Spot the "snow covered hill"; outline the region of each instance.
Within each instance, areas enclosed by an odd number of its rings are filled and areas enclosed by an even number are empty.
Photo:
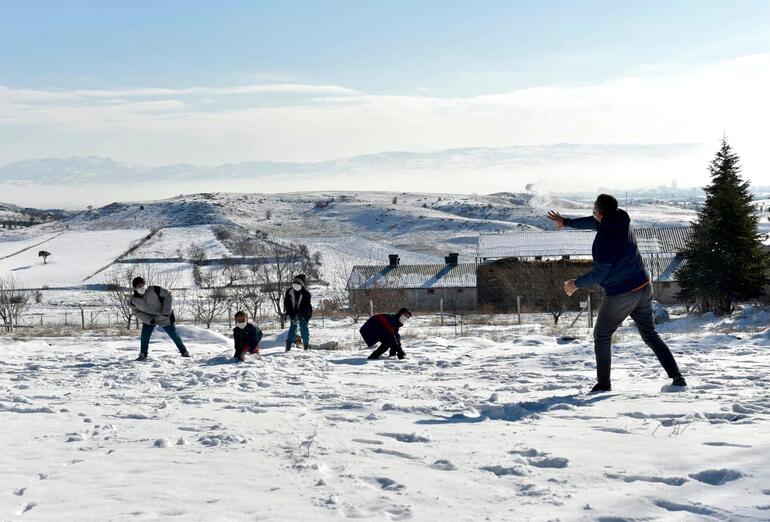
[[[237,255],[219,240],[217,230],[222,228],[240,234],[265,234],[279,241],[306,244],[312,252],[319,251],[332,262],[347,267],[355,263],[380,263],[391,253],[400,254],[405,262],[437,262],[450,252],[459,252],[462,260],[474,259],[478,234],[510,231],[524,227],[548,228],[553,226],[545,216],[548,210],[556,209],[567,215],[589,215],[591,210],[590,203],[554,198],[532,192],[473,195],[379,192],[300,192],[280,194],[199,193],[162,200],[119,202],[76,214],[58,222],[0,234],[0,267],[30,281],[35,286],[68,286],[82,280],[97,269],[131,248],[152,229],[160,232],[133,250],[131,257],[149,259],[182,257],[192,243],[201,244],[209,258],[219,259]],[[638,205],[628,209],[638,226],[687,223],[695,214],[691,211],[665,205]],[[60,235],[58,242],[69,246],[50,245],[51,266],[38,266],[37,251],[27,247]],[[77,270],[65,277],[55,266],[78,266]],[[327,263],[323,270],[339,272]],[[88,285],[101,282],[90,278]],[[193,281],[188,273],[184,281]]]
[[[39,209],[28,207],[23,207],[7,203],[0,203],[0,222],[28,223],[29,222],[38,223],[59,220],[71,215],[72,213],[64,210],[56,209]]]

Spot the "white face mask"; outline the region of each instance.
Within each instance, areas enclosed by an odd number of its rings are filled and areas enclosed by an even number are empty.
[[[399,317],[399,321],[402,326],[404,326],[406,325],[408,321],[408,317],[403,315]]]
[[[237,322],[235,323],[236,327],[240,328],[242,329],[246,327],[247,323],[247,322],[243,321],[245,322]]]
[[[146,286],[142,286],[135,289],[136,292],[140,295],[144,295],[146,291]]]
[[[303,287],[299,284],[296,283],[292,284],[292,288],[297,292],[300,292],[302,288]]]

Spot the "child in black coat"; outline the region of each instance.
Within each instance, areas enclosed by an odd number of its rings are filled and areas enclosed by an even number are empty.
[[[235,315],[235,327],[233,331],[233,335],[235,352],[233,357],[243,362],[246,353],[259,355],[259,343],[263,336],[262,331],[256,326],[248,321],[248,314],[244,311],[238,311]]]
[[[371,354],[367,359],[377,359],[388,350],[390,356],[397,355],[398,359],[403,359],[406,355],[403,350],[399,331],[402,326],[404,326],[412,315],[411,311],[406,308],[402,308],[395,314],[378,314],[369,318],[359,330],[368,347],[372,347],[379,342],[379,346]]]

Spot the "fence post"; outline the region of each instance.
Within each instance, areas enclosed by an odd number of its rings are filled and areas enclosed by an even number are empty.
[[[81,326],[84,331],[85,329],[85,314],[82,305],[80,306],[81,320]]]
[[[521,296],[517,296],[517,309],[518,325],[522,325],[521,318]]]
[[[322,328],[326,327],[325,326],[325,316],[324,312],[325,308],[324,305],[324,301],[322,298],[321,303],[321,310]]]
[[[372,316],[374,315],[373,308],[373,301],[370,299],[369,303],[370,307],[370,316]]]
[[[593,328],[593,321],[592,302],[591,295],[590,292],[587,299],[588,303],[587,307],[588,311],[588,326],[589,328]]]
[[[444,300],[442,297],[440,300],[440,322],[441,326],[444,326]]]
[[[65,312],[64,315],[65,319],[64,320],[64,325],[67,326],[68,326],[68,312]]]

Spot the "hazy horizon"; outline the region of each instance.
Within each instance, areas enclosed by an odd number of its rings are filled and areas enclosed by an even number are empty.
[[[600,150],[567,158],[559,154],[495,164],[456,163],[451,155],[425,169],[404,169],[392,162],[346,173],[340,168],[298,177],[290,173],[244,181],[241,177],[203,183],[197,174],[182,190],[232,190],[235,183],[249,191],[336,190],[452,191],[457,193],[498,192],[537,182],[546,190],[585,190],[616,183],[628,188],[659,185],[704,186],[707,168],[724,134],[741,158],[745,178],[755,184],[770,180],[770,150],[766,145],[764,122],[770,119],[770,25],[770,3],[759,1],[705,5],[687,0],[659,3],[588,0],[557,3],[491,1],[474,7],[462,2],[390,2],[386,4],[351,2],[245,3],[229,0],[216,6],[172,0],[161,4],[141,0],[127,5],[73,1],[63,10],[56,2],[8,3],[0,21],[0,46],[18,51],[0,54],[0,165],[43,158],[102,157],[133,165],[160,166],[183,164],[210,166],[251,162],[319,162],[404,151],[423,153],[472,148],[541,148],[564,143],[587,149],[605,146],[669,147],[668,154],[617,154]],[[122,180],[114,190],[101,185],[79,192],[41,180],[36,188],[7,184],[13,173],[0,171],[0,202],[59,202],[59,206],[83,205],[90,201],[119,200],[145,193],[174,194],[174,188]]]

